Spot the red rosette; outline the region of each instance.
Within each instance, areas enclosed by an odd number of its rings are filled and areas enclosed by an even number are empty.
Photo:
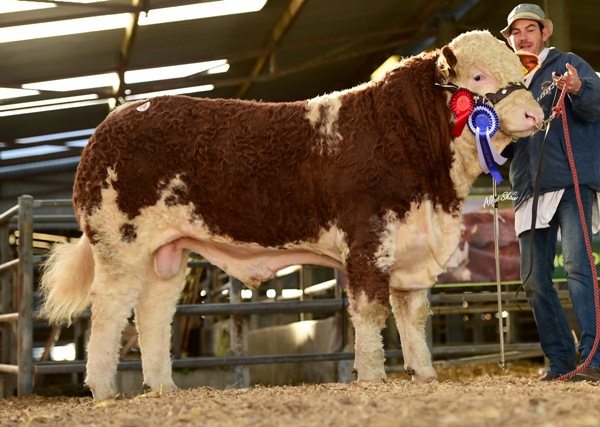
[[[473,111],[475,105],[474,94],[465,88],[459,88],[452,96],[450,100],[450,107],[451,111],[456,118],[455,122],[455,126],[452,132],[452,136],[460,136],[467,122],[469,117]]]

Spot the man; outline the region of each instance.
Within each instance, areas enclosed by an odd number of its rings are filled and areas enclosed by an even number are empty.
[[[515,198],[515,227],[519,240],[521,255],[521,274],[527,298],[534,315],[543,351],[549,361],[548,370],[540,380],[552,380],[575,369],[577,365],[575,343],[552,280],[558,235],[560,230],[565,273],[569,292],[579,329],[579,344],[580,362],[586,361],[591,352],[596,334],[596,318],[592,271],[585,243],[565,141],[561,118],[552,122],[547,136],[541,131],[514,144],[514,152],[510,170],[510,178]],[[542,95],[543,89],[552,82],[553,72],[563,76],[557,83],[558,89],[565,91],[566,117],[588,232],[591,240],[592,230],[592,218],[598,211],[597,199],[600,188],[600,79],[588,63],[574,53],[562,53],[557,49],[544,47],[553,30],[553,25],[539,6],[532,4],[520,4],[511,11],[507,20],[508,25],[501,31],[515,51],[522,50],[537,54],[542,62],[538,70],[527,76],[526,83],[549,117],[554,98],[559,96],[555,88],[549,95]],[[570,379],[577,381],[600,381],[600,352],[595,352],[587,368]],[[535,232],[531,231],[535,179],[540,179],[540,185]],[[540,177],[536,176],[542,145],[545,140]],[[531,244],[534,250],[530,256]]]

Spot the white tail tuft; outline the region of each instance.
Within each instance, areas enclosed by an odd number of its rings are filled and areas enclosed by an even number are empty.
[[[94,275],[94,262],[89,240],[84,234],[77,243],[65,243],[54,246],[50,257],[45,264],[41,281],[41,291],[44,297],[43,304],[40,310],[40,316],[47,318],[50,323],[59,323],[65,320],[70,324],[75,318],[90,306],[90,290]]]

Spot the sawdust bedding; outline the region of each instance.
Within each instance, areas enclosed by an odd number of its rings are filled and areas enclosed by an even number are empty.
[[[413,383],[400,374],[383,382],[342,384],[336,383],[220,390],[202,387],[170,393],[151,393],[130,398],[120,398],[113,401],[96,403],[89,397],[54,397],[32,396],[0,400],[0,421],[3,426],[121,426],[125,427],[168,426],[216,426],[220,427],[299,426],[319,427],[336,426],[508,426],[600,426],[600,385],[590,383],[548,382],[535,381],[542,366],[531,364],[509,364],[503,372],[494,364],[437,369],[441,380],[433,383]]]

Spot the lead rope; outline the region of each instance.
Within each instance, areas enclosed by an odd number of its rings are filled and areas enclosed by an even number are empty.
[[[565,139],[569,162],[572,173],[577,203],[582,224],[585,243],[588,253],[592,274],[595,306],[596,322],[596,330],[594,344],[589,354],[584,362],[576,369],[569,373],[560,376],[557,380],[565,380],[579,373],[588,366],[596,352],[600,339],[600,308],[597,272],[585,216],[581,199],[579,184],[572,151],[568,129],[567,117],[564,104],[565,90],[563,90],[560,98],[553,112],[557,115],[562,115],[562,120]],[[566,88],[569,81],[569,77],[567,74],[565,85]]]

